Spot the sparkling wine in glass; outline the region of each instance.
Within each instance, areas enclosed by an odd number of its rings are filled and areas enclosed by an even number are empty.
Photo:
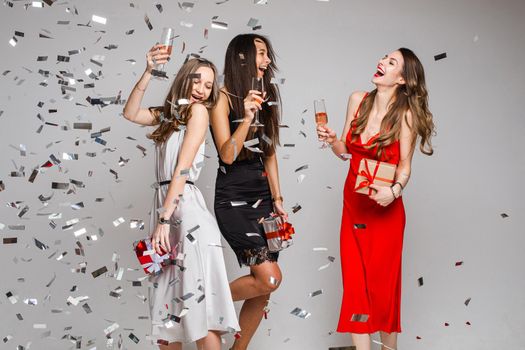
[[[264,96],[265,89],[264,88],[264,81],[262,77],[253,77],[252,80],[252,90],[255,90],[261,92],[261,101],[263,100]],[[256,110],[254,120],[251,126],[260,127],[265,126],[259,120],[259,110]]]
[[[315,120],[318,127],[321,126],[325,126],[328,122],[328,118],[326,110],[325,103],[324,99],[319,99],[314,101]],[[325,148],[329,145],[328,144],[325,140],[320,148]]]
[[[165,48],[170,56],[172,52],[174,33],[174,29],[167,27],[163,28],[160,43],[160,44],[164,50]],[[160,79],[168,79],[166,71],[165,64],[158,64],[152,71],[152,75]]]

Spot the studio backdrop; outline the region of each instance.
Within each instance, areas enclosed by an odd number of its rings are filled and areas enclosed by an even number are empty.
[[[153,129],[135,126],[121,116],[124,101],[145,67],[145,54],[159,39],[163,27],[174,27],[177,36],[167,71],[170,79],[189,55],[209,58],[222,70],[227,43],[237,34],[255,32],[269,37],[277,53],[278,83],[282,96],[281,144],[278,154],[282,192],[296,233],[294,245],[281,253],[282,285],[271,297],[268,309],[250,349],[315,350],[352,344],[349,335],[335,333],[342,292],[339,251],[342,190],[349,165],[318,146],[312,101],[325,98],[330,126],[342,132],[348,97],[352,91],[373,89],[371,79],[379,58],[400,47],[410,47],[420,58],[426,70],[431,107],[437,128],[434,156],[426,157],[416,150],[411,179],[403,195],[408,220],[404,236],[400,349],[520,349],[525,343],[524,214],[524,144],[525,120],[523,111],[525,4],[522,0],[472,0],[450,1],[410,0],[380,1],[202,0],[189,2],[130,0],[8,1],[0,6],[0,88],[0,238],[0,349],[152,349],[147,294],[150,286],[132,251],[133,242],[149,235],[149,213],[154,193],[153,142],[145,137]],[[204,168],[198,184],[211,211],[218,160],[209,135]],[[144,97],[144,106],[163,104],[170,82],[152,80]],[[222,242],[230,280],[249,272],[240,268],[226,242]],[[224,335],[225,348],[233,342],[233,334]]]

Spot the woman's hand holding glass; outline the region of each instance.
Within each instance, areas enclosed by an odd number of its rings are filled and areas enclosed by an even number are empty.
[[[161,44],[157,44],[150,49],[146,55],[147,63],[146,71],[151,74],[152,70],[153,70],[159,65],[166,64],[169,60],[170,54],[166,46]]]
[[[257,111],[262,110],[262,104],[263,100],[262,93],[256,90],[249,90],[248,94],[244,100],[244,120],[251,123],[254,118]]]
[[[335,131],[329,128],[326,124],[324,125],[319,124],[317,127],[317,133],[319,142],[320,141],[322,141],[330,145],[334,145],[332,144],[337,140],[337,136]]]

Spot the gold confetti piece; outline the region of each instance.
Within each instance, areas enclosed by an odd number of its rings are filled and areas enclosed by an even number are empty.
[[[301,205],[297,204],[296,205],[292,207],[292,212],[295,213],[299,211],[301,209],[302,209]]]
[[[232,207],[239,206],[247,205],[248,203],[245,201],[232,201],[230,202]]]
[[[272,276],[270,276],[269,279],[270,284],[275,285],[273,286],[278,286],[280,282],[279,280]]]
[[[258,199],[252,206],[253,209],[254,207],[254,209],[258,207],[263,200],[262,199]]]
[[[367,314],[352,314],[351,319],[352,322],[367,322],[368,320],[369,315]]]
[[[305,174],[300,174],[297,179],[298,184],[299,183],[303,183],[302,182],[306,176]]]
[[[262,236],[258,233],[246,233],[246,236],[250,237],[254,237],[256,236],[260,237]]]

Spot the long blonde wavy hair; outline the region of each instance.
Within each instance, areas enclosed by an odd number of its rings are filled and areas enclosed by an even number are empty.
[[[192,104],[178,104],[179,99],[190,99],[193,87],[194,80],[199,78],[196,72],[200,67],[207,67],[213,70],[214,78],[211,94],[208,99],[197,103],[202,103],[208,110],[212,109],[217,103],[218,97],[217,70],[215,66],[211,61],[201,58],[195,58],[187,61],[179,70],[167,96],[163,106],[149,108],[159,125],[152,133],[146,136],[151,139],[157,144],[165,142],[174,131],[180,130],[180,126],[186,124],[191,117],[191,108]]]
[[[420,137],[420,149],[423,154],[430,155],[434,154],[431,142],[431,138],[435,133],[435,128],[433,120],[433,116],[428,107],[428,92],[426,86],[424,69],[419,59],[410,49],[404,48],[397,49],[402,53],[404,62],[402,74],[405,84],[398,86],[394,95],[393,100],[388,109],[382,121],[379,136],[366,148],[372,148],[377,147],[378,156],[389,145],[399,139],[401,127],[401,118],[405,117],[405,121],[410,127],[412,132],[415,136],[412,141],[416,143],[418,137]],[[357,117],[352,122],[352,139],[355,140],[365,130],[377,91],[377,89],[373,89],[366,97],[363,101]],[[412,118],[412,123],[408,123],[407,116],[407,111],[410,111]]]

